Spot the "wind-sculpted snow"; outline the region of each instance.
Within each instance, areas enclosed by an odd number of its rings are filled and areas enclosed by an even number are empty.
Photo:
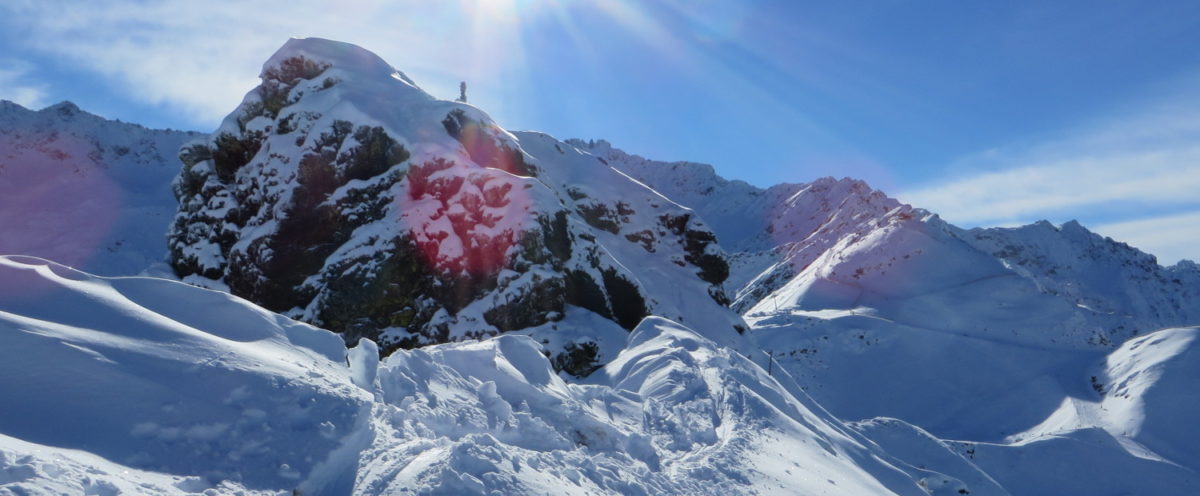
[[[176,207],[168,186],[179,170],[175,155],[180,146],[200,134],[168,130],[151,130],[138,125],[111,121],[82,111],[68,101],[37,111],[29,110],[11,102],[0,100],[0,233],[0,254],[22,254],[42,257],[104,275],[126,275],[139,273],[165,260],[166,247],[164,234]]]
[[[382,405],[378,407],[375,444],[362,455],[358,490],[370,494],[793,494],[797,491],[833,494],[925,494],[907,474],[876,457],[888,458],[836,420],[807,403],[742,356],[666,319],[648,318],[634,330],[623,352],[584,384],[567,384],[555,374],[534,342],[522,336],[501,336],[474,344],[453,344],[393,353],[378,371]]]
[[[0,433],[25,442],[90,452],[117,464],[153,472],[235,483],[253,489],[277,489],[299,485],[369,413],[370,394],[351,384],[342,341],[331,333],[265,311],[235,297],[164,280],[141,278],[101,279],[32,257],[0,257],[0,373],[7,379],[0,383]],[[20,457],[5,456],[6,464],[20,463]]]
[[[223,287],[264,306],[340,332],[353,344],[360,336],[378,340],[384,352],[547,325],[561,319],[569,305],[585,308],[629,330],[650,313],[681,319],[690,316],[704,322],[704,330],[717,339],[745,329],[719,285],[728,277],[728,265],[710,230],[693,213],[569,145],[537,133],[513,135],[499,127],[481,110],[463,103],[436,100],[375,55],[353,45],[317,39],[291,40],[263,65],[262,81],[209,139],[187,147],[180,153],[185,166],[174,186],[181,206],[171,231],[171,261],[178,275],[192,282]],[[583,348],[552,350],[572,371],[585,372],[599,366],[586,343],[574,343]]]
[[[98,278],[32,257],[0,257],[0,372],[10,379],[0,384],[6,406],[0,413],[0,493],[29,494],[83,493],[210,494],[508,494],[926,494],[917,478],[933,474],[893,457],[816,406],[786,375],[771,376],[748,358],[670,320],[649,317],[629,334],[623,350],[585,384],[570,384],[554,371],[539,344],[527,336],[503,335],[492,339],[397,351],[379,364],[377,347],[365,339],[348,352],[338,336],[257,308],[235,297],[170,281],[145,278]]]

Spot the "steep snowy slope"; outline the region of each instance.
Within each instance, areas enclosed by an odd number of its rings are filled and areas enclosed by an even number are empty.
[[[769,236],[765,236],[771,214],[779,203],[801,189],[803,185],[783,184],[764,190],[738,180],[728,180],[717,175],[711,165],[688,162],[661,162],[626,153],[603,140],[589,140],[569,139],[568,143],[601,158],[606,163],[681,204],[691,206],[716,232],[723,246],[731,252],[758,251],[772,248],[776,245]]]
[[[903,418],[941,436],[991,442],[1033,427],[1059,406],[1063,398],[1087,393],[1088,385],[1080,379],[1088,361],[1135,336],[1168,324],[1182,324],[1178,315],[1173,322],[1156,314],[1099,312],[1063,294],[1052,291],[961,239],[960,230],[916,209],[912,215],[889,215],[876,231],[846,237],[790,281],[745,314],[760,345],[776,354],[782,366],[792,372],[824,406],[846,420],[882,416]]]
[[[725,287],[733,296],[733,309],[744,312],[792,278],[847,235],[870,231],[890,212],[900,207],[900,203],[858,180],[821,178],[807,184],[779,184],[763,190],[741,181],[730,181],[718,176],[710,165],[685,162],[668,163],[650,160],[623,152],[604,141],[569,141],[604,159],[606,163],[628,174],[681,204],[692,207],[713,229],[723,247],[730,253],[730,274]]]
[[[348,351],[336,335],[272,314],[235,297],[166,280],[143,278],[98,278],[32,257],[0,257],[0,370],[8,380],[0,382],[0,494],[116,493],[165,494],[277,494],[295,489],[301,494],[726,494],[929,494],[924,488],[944,488],[932,494],[1008,494],[965,461],[924,468],[892,456],[815,405],[786,375],[769,376],[759,365],[681,325],[656,317],[646,319],[630,334],[621,354],[583,384],[569,384],[556,374],[535,340],[508,334],[488,340],[398,351],[379,364],[375,344],[364,340]],[[944,445],[911,448],[908,455],[940,460],[965,460]]]
[[[175,185],[181,206],[170,236],[171,260],[178,274],[201,284],[204,277],[264,306],[342,332],[352,344],[360,335],[379,340],[386,351],[545,325],[561,319],[568,305],[584,307],[630,330],[647,314],[699,321],[709,336],[730,341],[744,325],[726,306],[721,287],[729,268],[713,234],[693,213],[566,144],[540,134],[513,135],[498,127],[483,111],[462,103],[436,100],[374,54],[353,45],[317,39],[291,40],[264,64],[262,81],[209,139],[181,152],[185,167]],[[579,342],[576,349],[551,350],[557,355],[580,354],[571,371],[584,374],[599,364],[585,356],[595,346]]]
[[[1191,494],[1200,487],[1200,439],[1192,422],[1200,413],[1200,399],[1194,384],[1200,373],[1199,331],[1195,327],[1159,330],[1127,342],[1088,369],[1076,370],[1080,384],[1089,372],[1092,391],[1063,398],[1059,407],[1038,426],[1010,437],[1007,443],[963,443],[962,449],[969,450],[972,461],[1016,494],[1061,494],[1066,487],[1071,494]]]
[[[925,211],[902,205],[856,180],[819,179],[804,185],[778,185],[765,191],[722,179],[702,164],[656,162],[625,154],[603,142],[575,142],[604,157],[606,161],[683,203],[695,202],[700,216],[712,215],[720,221],[710,221],[723,244],[742,248],[732,255],[732,272],[727,289],[737,293],[734,308],[756,315],[797,310],[849,310],[867,306],[880,316],[905,324],[990,336],[1009,341],[1031,341],[1062,347],[1118,342],[1138,332],[1188,321],[1179,311],[1164,320],[1147,311],[1127,313],[1099,312],[1052,290],[1027,272],[1013,271],[994,254],[977,248],[978,238],[947,224]],[[1187,287],[1164,278],[1151,262],[1120,273],[1121,261],[1105,261],[1112,265],[1081,268],[1111,279],[1153,277],[1156,285]],[[1163,305],[1188,305],[1187,291],[1174,291]],[[1110,240],[1100,240],[1092,250],[1121,248]],[[753,224],[759,232],[750,235],[738,230]]]
[[[1190,421],[1200,414],[1200,398],[1195,393],[1195,379],[1200,376],[1200,343],[1196,339],[1200,332],[1197,328],[1175,328],[1161,330],[1129,341],[1111,353],[1092,368],[1090,380],[1094,393],[1065,399],[1056,411],[1041,424],[1014,437],[1022,439],[1038,439],[1081,429],[1098,428],[1131,444],[1193,470],[1200,470],[1200,436]]]
[[[941,459],[936,451],[911,452],[927,445],[944,445],[1013,494],[1078,494],[1101,495],[1150,494],[1189,494],[1200,488],[1195,462],[1200,458],[1190,419],[1200,414],[1199,398],[1194,387],[1198,360],[1193,350],[1194,329],[1157,331],[1135,339],[1113,352],[1052,349],[902,325],[868,315],[828,312],[805,318],[795,313],[786,324],[783,316],[753,323],[764,347],[789,351],[774,353],[779,367],[795,372],[807,392],[842,418],[870,418],[853,426],[893,455],[913,464],[945,472],[962,463],[959,458]]]
[[[165,233],[177,206],[170,192],[170,183],[178,173],[177,151],[182,144],[201,135],[169,130],[151,130],[138,125],[111,121],[82,111],[68,101],[35,112],[11,102],[0,100],[0,233],[0,254],[23,254],[43,257],[103,275],[132,275],[166,259]]]

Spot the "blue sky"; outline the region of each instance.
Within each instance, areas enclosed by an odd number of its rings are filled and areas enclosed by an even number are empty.
[[[471,100],[508,128],[542,130],[560,137],[603,138],[628,151],[657,159],[711,162],[722,175],[762,186],[829,175],[855,177],[961,225],[1014,225],[1045,218],[1057,223],[1072,219],[1158,255],[1167,264],[1184,257],[1200,259],[1200,61],[1200,2],[982,2],[960,1],[914,2],[481,0],[405,1],[176,2],[148,0],[77,2],[13,0],[0,5],[0,96],[35,108],[69,98],[93,113],[152,126],[210,131],[255,83],[261,63],[290,36],[320,36],[356,43],[378,53],[437,97],[454,98],[459,80],[467,80]]]

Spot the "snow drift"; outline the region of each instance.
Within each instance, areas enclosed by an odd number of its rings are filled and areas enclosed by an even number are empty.
[[[336,335],[271,313],[229,295],[160,279],[95,277],[32,257],[0,257],[0,332],[7,345],[0,349],[0,370],[11,379],[0,384],[7,405],[0,415],[0,490],[33,494],[95,490],[177,494],[211,490],[251,494],[298,490],[302,494],[506,494],[667,493],[794,494],[797,489],[834,494],[925,494],[918,479],[934,473],[903,463],[822,410],[785,376],[770,377],[759,365],[685,327],[662,318],[647,318],[631,334],[619,355],[584,384],[571,384],[555,373],[539,344],[526,336],[504,335],[489,340],[398,351],[378,364],[377,349],[369,340],[348,351]]]

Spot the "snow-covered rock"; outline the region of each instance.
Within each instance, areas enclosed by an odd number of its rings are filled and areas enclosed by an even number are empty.
[[[482,111],[465,103],[436,100],[372,53],[348,44],[312,38],[291,40],[263,65],[262,82],[207,140],[186,147],[180,155],[186,166],[174,185],[181,204],[170,236],[171,262],[179,275],[199,283],[206,277],[259,304],[342,333],[351,344],[364,335],[378,341],[385,350],[484,336],[547,324],[561,318],[569,305],[585,308],[630,329],[649,314],[700,321],[710,335],[722,340],[744,328],[721,288],[729,267],[712,233],[695,214],[571,146],[539,133],[506,133]]]
[[[882,223],[884,218],[902,205],[859,180],[849,179],[820,178],[808,184],[779,184],[763,190],[738,180],[731,181],[718,176],[710,165],[687,162],[659,162],[623,152],[605,141],[570,140],[575,144],[604,159],[607,163],[639,180],[672,199],[693,208],[713,229],[722,245],[730,254],[730,276],[726,282],[727,291],[733,293],[732,308],[744,312],[786,283],[846,236],[869,232]],[[895,214],[912,215],[909,208]]]
[[[177,208],[168,186],[180,170],[176,155],[180,145],[201,135],[171,130],[151,130],[139,125],[112,121],[83,111],[66,101],[35,112],[8,101],[0,100],[0,233],[0,254],[22,254],[42,257],[102,275],[134,275],[165,261],[167,228]]]

